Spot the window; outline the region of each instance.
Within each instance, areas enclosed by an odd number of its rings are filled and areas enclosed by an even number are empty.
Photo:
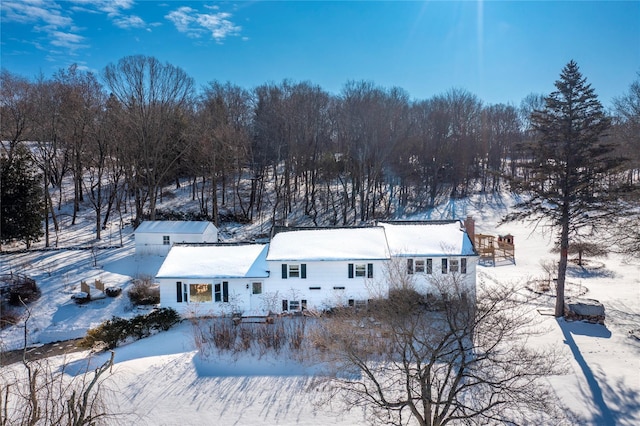
[[[336,290],[345,290],[345,287],[343,286],[334,286],[333,289]]]
[[[289,310],[295,311],[300,310],[300,301],[289,301]]]
[[[262,282],[253,282],[252,285],[252,294],[256,295],[261,294],[262,294]]]
[[[348,278],[361,277],[373,278],[373,263],[365,264],[356,264],[348,263]]]
[[[450,260],[449,269],[451,273],[457,273],[459,270],[459,260],[457,259],[452,259]]]
[[[164,236],[163,237],[163,245],[170,245],[170,236],[166,235]]]
[[[447,274],[448,272],[448,259],[444,258],[443,258],[441,262],[442,266],[442,272],[443,274]]]
[[[203,284],[190,284],[189,287],[190,301],[195,303],[212,302],[212,284],[207,284],[201,283]]]
[[[300,276],[300,270],[299,265],[289,265],[289,267],[288,276],[291,278],[299,278]]]
[[[418,273],[424,273],[425,271],[425,261],[423,260],[416,260],[415,263],[415,272]]]
[[[307,279],[306,264],[282,264],[282,279],[293,278],[298,278]]]
[[[433,264],[432,259],[427,259],[426,262],[426,273],[428,274],[432,274],[433,272]]]
[[[290,300],[283,299],[282,302],[282,311],[294,311],[305,310],[307,306],[307,301],[305,300],[299,301],[301,300],[294,300],[288,301]]]
[[[313,286],[315,287],[309,287],[309,290],[321,290],[321,287],[317,286]]]
[[[365,300],[353,299],[349,299],[348,302],[348,306],[353,307],[357,309],[361,309],[366,308],[367,304],[367,301]]]
[[[214,301],[217,302],[228,302],[228,282],[225,281],[221,283],[216,283],[214,286],[214,292],[215,292],[214,296]]]
[[[462,258],[460,261],[460,271],[462,274],[466,274],[467,272],[467,260],[466,258]]]

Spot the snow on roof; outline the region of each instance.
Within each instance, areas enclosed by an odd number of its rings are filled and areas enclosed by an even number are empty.
[[[203,221],[143,221],[134,232],[138,233],[154,233],[177,234],[201,234],[206,230],[208,226],[214,226],[211,222]]]
[[[271,241],[267,260],[272,261],[295,260],[365,260],[388,259],[389,255],[383,228],[379,227],[369,227],[367,228],[344,228],[328,229],[296,230],[281,232],[276,234]]]
[[[405,222],[401,223],[379,223],[385,230],[390,252],[396,256],[434,255],[432,256],[457,255],[471,256],[476,254],[468,234],[464,231],[459,221],[452,222],[412,223]]]
[[[155,278],[223,278],[268,277],[267,265],[265,259],[269,244],[245,244],[243,245],[212,245],[208,246],[196,245],[177,245],[172,247]]]

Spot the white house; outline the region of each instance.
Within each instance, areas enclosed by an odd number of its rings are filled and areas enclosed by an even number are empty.
[[[189,314],[206,315],[261,310],[263,303],[263,286],[269,275],[265,259],[268,248],[268,244],[248,244],[232,245],[228,244],[206,245],[184,245],[178,244],[173,247],[156,275],[156,280],[160,287],[161,306],[175,308],[180,314]]]
[[[475,298],[476,268],[478,261],[478,256],[468,232],[460,221],[439,221],[417,222],[382,222],[377,225],[384,227],[391,256],[393,261],[398,263],[397,270],[407,276],[407,282],[411,282],[421,293],[426,294],[430,293],[437,294],[441,290],[435,286],[442,282],[450,286],[451,280],[446,276],[454,276],[457,283],[461,286],[458,290],[466,291],[471,298]]]
[[[137,255],[153,254],[156,255],[167,255],[171,247],[175,243],[214,243],[218,242],[218,230],[212,223],[204,221],[143,221],[135,231],[135,250]]]
[[[376,281],[382,278],[383,266],[390,258],[384,231],[382,227],[367,227],[365,228],[351,228],[291,230],[277,233],[272,239],[267,257],[267,262],[271,273],[265,289],[278,294],[282,311],[293,311],[303,309],[325,309],[336,306],[363,302],[377,295]]]
[[[174,245],[156,276],[156,280],[160,285],[161,306],[174,308],[183,314],[216,314],[238,312],[245,314],[323,309],[339,306],[366,304],[369,299],[386,296],[391,285],[411,281],[420,292],[436,293],[433,283],[449,275],[468,288],[469,295],[475,298],[475,278],[477,255],[470,239],[460,221],[442,222],[388,222],[369,227],[337,228],[286,229],[275,234],[269,244]]]

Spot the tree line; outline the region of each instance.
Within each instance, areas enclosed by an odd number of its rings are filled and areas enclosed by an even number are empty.
[[[533,112],[544,108],[544,96],[531,94],[518,107],[504,104],[488,105],[464,89],[452,89],[425,100],[412,100],[403,88],[385,88],[366,81],[348,81],[336,96],[309,82],[267,83],[249,90],[231,83],[211,82],[198,91],[192,78],[181,68],[147,56],[129,56],[107,66],[99,77],[74,65],[47,78],[29,79],[3,69],[1,75],[1,120],[2,156],[7,164],[26,155],[19,147],[28,145],[30,158],[43,187],[44,235],[46,246],[52,244],[52,230],[58,231],[57,213],[63,200],[63,180],[73,181],[73,224],[82,205],[90,205],[95,214],[96,239],[100,239],[103,227],[130,210],[136,224],[147,218],[155,220],[164,187],[190,185],[191,197],[199,206],[198,214],[218,224],[222,217],[247,222],[258,220],[282,225],[298,212],[311,224],[349,225],[424,210],[449,198],[464,197],[477,191],[494,192],[512,179],[534,177],[528,164],[530,153],[526,145],[539,133],[531,119]],[[640,144],[638,140],[638,82],[633,83],[629,93],[620,97],[609,114],[613,126],[602,137],[616,144],[616,152],[630,159],[621,173],[632,185],[640,181]]]

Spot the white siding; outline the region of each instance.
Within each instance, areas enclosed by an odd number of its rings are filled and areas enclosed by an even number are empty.
[[[375,297],[386,296],[388,292],[383,279],[383,260],[359,260],[357,261],[309,261],[291,262],[269,261],[270,277],[264,282],[264,293],[280,301],[279,311],[283,310],[281,304],[282,300],[307,300],[307,309],[323,309],[343,305],[347,305],[349,300],[367,300]],[[348,271],[348,263],[359,264],[373,264],[373,277],[357,277],[349,278]],[[306,278],[294,277],[282,278],[282,264],[306,264]]]
[[[160,305],[163,307],[176,309],[177,312],[184,316],[230,315],[235,312],[246,313],[250,311],[251,297],[251,280],[246,278],[238,279],[181,279],[183,280],[163,278],[157,280],[160,286]],[[191,297],[190,292],[190,284],[209,284],[213,287],[217,284],[221,284],[228,281],[228,302],[221,301],[217,303],[214,299],[215,295],[213,293],[211,302],[196,302],[188,301]],[[184,300],[178,303],[177,288],[177,282],[180,282],[187,287],[187,292],[188,300]]]
[[[136,254],[141,255],[167,255],[172,245],[176,243],[202,243],[207,242],[214,243],[218,241],[218,230],[213,224],[209,223],[204,224],[200,222],[180,222],[158,221],[151,226],[142,226],[150,224],[150,222],[144,222],[135,233],[135,240]],[[164,244],[164,237],[169,236],[169,244]],[[188,232],[178,232],[179,229]]]

